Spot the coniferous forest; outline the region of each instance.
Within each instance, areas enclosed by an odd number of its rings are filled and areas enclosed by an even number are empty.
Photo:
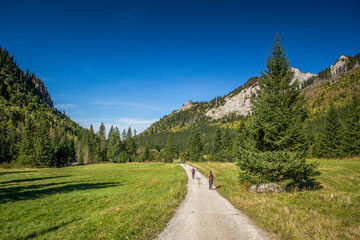
[[[120,162],[137,161],[141,160],[137,154],[137,146],[134,136],[136,132],[130,128],[120,136],[119,128],[112,128],[106,138],[104,124],[96,133],[92,126],[88,129],[82,127],[66,116],[65,112],[61,112],[54,107],[50,95],[41,79],[28,70],[25,72],[21,70],[12,56],[4,49],[0,49],[0,162],[6,166],[47,167],[55,166],[60,167],[69,165],[73,163],[84,164],[96,163],[102,161]]]

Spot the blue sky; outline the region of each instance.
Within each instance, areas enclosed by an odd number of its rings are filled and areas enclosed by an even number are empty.
[[[113,124],[122,129],[130,126],[140,132],[157,120],[182,106],[187,100],[200,101],[208,101],[217,96],[224,95],[246,82],[249,77],[259,75],[265,68],[265,62],[274,39],[275,33],[279,33],[291,66],[298,68],[303,72],[317,73],[332,64],[342,55],[354,55],[360,51],[360,1],[354,1],[256,1],[188,1],[184,0],[154,1],[149,0],[110,1],[106,0],[96,1],[28,1],[0,0],[0,46],[8,50],[15,58],[23,70],[29,69],[42,79],[47,87],[57,108],[66,110],[67,115],[83,126],[88,128],[92,122],[96,130],[103,121],[108,129]]]

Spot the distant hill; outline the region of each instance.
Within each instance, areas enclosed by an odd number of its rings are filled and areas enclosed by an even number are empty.
[[[212,140],[217,129],[231,128],[234,136],[240,124],[251,112],[251,98],[255,95],[258,88],[257,83],[260,77],[256,76],[250,78],[245,84],[235,89],[223,97],[219,96],[208,102],[193,102],[190,100],[179,109],[174,111],[170,114],[165,116],[153,124],[139,136],[142,141],[150,146],[159,150],[164,148],[168,135],[173,135],[179,153],[185,150],[193,130],[197,128],[201,131],[204,143],[204,153],[211,151]],[[297,79],[300,88],[302,88],[304,95],[308,98],[307,105],[309,109],[309,118],[311,119],[316,117],[315,113],[324,115],[330,101],[334,103],[339,107],[344,108],[349,102],[353,91],[359,93],[359,71],[360,53],[353,57],[349,56],[341,56],[334,64],[317,74],[307,73],[302,73],[297,68],[292,68],[294,73],[293,84]]]

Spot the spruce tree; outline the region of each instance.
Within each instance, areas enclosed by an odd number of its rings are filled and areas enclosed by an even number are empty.
[[[115,143],[114,129],[112,125],[111,127],[108,136],[107,140],[106,157],[107,160],[113,162],[113,150],[115,147]]]
[[[354,94],[352,98],[352,101],[350,105],[349,111],[346,118],[344,135],[343,148],[346,155],[351,156],[359,156],[360,154],[360,97]]]
[[[190,161],[200,161],[204,158],[202,156],[203,154],[203,145],[201,137],[201,133],[200,133],[199,129],[196,129],[193,135],[191,136],[189,144],[189,155]]]
[[[275,43],[272,48],[271,52],[266,61],[266,65],[267,69],[259,80],[259,89],[256,96],[252,102],[252,109],[253,113],[249,129],[250,134],[255,144],[255,148],[261,151],[288,150],[292,151],[300,149],[306,150],[306,144],[302,129],[302,121],[304,118],[303,99],[300,95],[300,90],[297,82],[290,84],[293,74],[278,36],[276,36]]]
[[[340,122],[334,105],[330,104],[325,120],[325,125],[320,135],[321,156],[326,157],[339,157],[343,156],[342,146],[343,140],[343,129]]]
[[[221,151],[222,137],[220,128],[218,128],[215,133],[213,140],[212,150],[212,154],[215,156],[216,155]]]
[[[224,132],[224,134],[222,140],[222,150],[226,152],[230,152],[232,149],[232,145],[233,141],[231,140],[233,140],[229,129],[227,127]]]
[[[92,163],[97,163],[99,160],[100,147],[98,143],[98,136],[95,134],[94,129],[92,124],[91,124],[89,133],[88,138],[89,157],[89,162]]]
[[[305,116],[302,99],[297,81],[290,85],[293,75],[289,64],[279,38],[277,34],[275,39],[275,43],[272,47],[271,52],[266,61],[266,69],[259,81],[259,89],[256,96],[252,101],[252,114],[247,128],[249,133],[249,145],[247,149],[241,148],[237,155],[238,165],[242,170],[240,174],[241,179],[256,184],[274,181],[288,181],[289,184],[298,185],[303,185],[311,183],[313,176],[319,174],[316,170],[317,164],[312,164],[308,165],[305,161],[306,145],[305,137],[302,130]]]
[[[20,151],[19,153],[22,164],[31,164],[32,161],[34,161],[35,153],[35,148],[34,143],[35,139],[34,136],[35,130],[35,126],[33,120],[31,116],[27,116],[25,124],[25,127],[22,133],[22,137],[20,145]]]
[[[49,121],[45,115],[45,113],[42,113],[36,127],[35,134],[35,145],[34,143],[35,151],[35,165],[38,167],[48,167],[52,165],[53,165],[53,161],[54,153],[51,142],[50,135],[50,126]]]
[[[239,128],[238,128],[235,141],[236,141],[235,144],[236,148],[246,148],[246,144],[248,139],[248,134],[244,121],[241,121]]]
[[[175,155],[175,147],[172,135],[170,133],[170,136],[168,137],[166,146],[165,151],[165,161],[171,163],[172,163]]]
[[[101,160],[105,161],[107,160],[106,155],[106,135],[105,131],[106,131],[104,123],[102,122],[99,129],[99,140],[100,154]]]

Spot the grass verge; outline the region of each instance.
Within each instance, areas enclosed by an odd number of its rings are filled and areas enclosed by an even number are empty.
[[[250,217],[260,226],[269,232],[274,238],[285,239],[360,239],[360,158],[352,159],[336,160],[328,159],[316,160],[320,162],[319,170],[323,173],[316,179],[322,186],[321,190],[311,191],[294,192],[267,194],[257,194],[248,192],[246,188],[238,181],[238,174],[239,170],[234,163],[216,163],[212,162],[204,163],[192,163],[199,171],[206,174],[211,170],[215,173],[216,177],[214,183],[218,188],[219,193],[229,200],[232,204]]]
[[[186,188],[187,178],[180,166],[173,164],[163,164],[103,164],[71,167],[56,169],[0,169],[0,239],[151,239],[160,233],[174,213],[177,207],[186,195]]]

